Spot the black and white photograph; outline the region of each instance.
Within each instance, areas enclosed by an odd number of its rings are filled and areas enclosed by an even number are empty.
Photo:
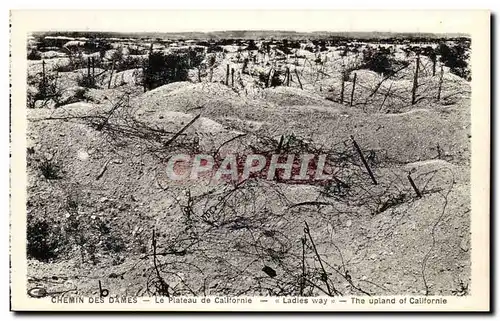
[[[476,43],[489,41],[462,30],[411,31],[391,29],[354,30],[349,26],[304,31],[297,22],[297,28],[231,28],[214,30],[197,28],[143,30],[119,29],[121,21],[112,20],[113,28],[30,28],[24,36],[17,70],[24,70],[24,85],[11,111],[22,110],[24,139],[21,152],[25,177],[21,215],[25,218],[15,237],[25,251],[10,253],[24,262],[25,272],[17,276],[24,288],[22,300],[46,303],[46,309],[105,309],[110,310],[147,309],[171,310],[186,309],[231,309],[233,303],[243,310],[395,310],[403,302],[406,309],[461,309],[448,303],[482,295],[479,287],[489,284],[473,278],[474,259],[483,255],[487,266],[487,243],[473,243],[475,216],[488,233],[488,209],[473,207],[473,191],[488,199],[489,179],[475,179],[471,171],[472,158],[489,159],[489,151],[472,147],[472,139],[489,139],[489,133],[474,136],[472,126],[488,132],[489,122],[472,124],[472,113],[489,113],[489,85],[477,90],[477,77],[471,61]],[[477,14],[489,29],[489,13]],[[488,95],[480,100],[471,98],[479,91]],[[288,19],[275,13],[275,19]]]

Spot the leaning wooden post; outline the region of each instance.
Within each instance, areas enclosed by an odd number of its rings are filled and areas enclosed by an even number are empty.
[[[379,109],[379,111],[381,111],[386,101],[386,100],[390,93],[391,88],[392,88],[393,83],[392,81],[385,95],[382,103]]]
[[[227,64],[226,73],[226,82],[225,80],[226,87],[229,83],[229,70],[230,72],[229,64]]]
[[[420,55],[421,54],[417,53],[416,64],[414,76],[412,91],[412,99],[411,103],[413,106],[416,102],[416,94],[418,86],[418,79],[419,69],[420,59]]]
[[[354,73],[353,85],[351,93],[350,104],[350,106],[353,106],[353,101],[355,89],[356,83],[357,75],[358,74]]]
[[[300,88],[303,89],[303,88],[300,78],[298,74],[297,69],[294,70],[294,71],[298,81]]]
[[[113,74],[115,61],[113,59],[111,67],[110,78],[108,84],[108,88],[109,90],[111,85]],[[146,91],[146,81],[144,69],[143,70],[143,77],[144,81],[143,79],[144,85],[144,91]]]
[[[443,80],[443,76],[444,72],[443,65],[441,65],[440,75],[438,89],[437,98],[438,102],[440,101],[442,86]]]
[[[286,82],[286,86],[289,87],[290,83],[290,71],[288,65],[286,68],[286,78],[287,78]]]
[[[374,185],[378,185],[373,173],[370,168],[359,146],[355,140],[353,136],[351,136],[351,138],[353,142],[353,144],[363,163],[374,184]]]
[[[168,146],[169,145],[178,137],[189,127],[199,118],[200,118],[201,114],[199,114],[196,116],[186,125],[171,138],[165,143],[164,142],[164,146]]]
[[[417,195],[418,198],[421,198],[422,197],[421,193],[414,182],[412,178],[410,172],[407,177],[412,187]]]
[[[281,152],[282,144],[283,146],[284,137],[282,134],[278,145],[277,151],[278,153]]]

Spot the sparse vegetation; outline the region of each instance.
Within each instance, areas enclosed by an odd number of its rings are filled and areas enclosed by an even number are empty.
[[[390,49],[386,48],[379,48],[377,49],[367,49],[363,51],[363,62],[361,67],[383,74],[385,76],[392,75],[398,71],[401,67],[409,64],[409,62],[405,61],[396,60],[392,55]]]
[[[44,158],[40,161],[39,166],[39,168],[43,176],[47,179],[51,180],[58,179],[62,178],[61,165],[53,159],[51,158]]]
[[[38,50],[34,49],[30,50],[27,56],[27,59],[30,60],[41,60],[42,58],[41,54]]]
[[[471,80],[470,69],[468,63],[469,57],[470,43],[467,41],[461,41],[451,46],[444,43],[441,43],[438,48],[438,53],[440,56],[440,61],[450,68],[451,72],[469,81]]]
[[[188,70],[189,66],[188,61],[188,57],[185,55],[170,54],[166,55],[161,52],[155,52],[150,54],[147,62],[144,68],[144,79],[145,87],[150,90],[165,84],[178,81],[186,81],[188,78]]]
[[[95,78],[91,75],[86,74],[82,74],[80,75],[79,75],[76,81],[78,85],[79,86],[87,88],[96,88],[96,83]]]
[[[441,70],[441,64],[462,69],[468,49],[434,49],[436,44],[407,44],[393,38],[387,46],[371,40],[353,42],[346,38],[248,38],[196,40],[186,39],[123,39],[104,41],[101,47],[95,34],[91,45],[73,49],[69,55],[43,62],[29,61],[28,107],[59,107],[51,111],[29,110],[28,149],[28,250],[30,274],[60,271],[53,263],[66,262],[82,278],[72,280],[84,296],[95,290],[95,279],[102,280],[114,295],[151,295],[184,296],[225,295],[318,296],[408,294],[468,295],[468,285],[448,281],[469,274],[469,267],[460,265],[470,255],[464,250],[452,253],[439,243],[460,244],[460,234],[468,234],[468,193],[469,143],[467,139],[468,82],[450,78],[448,69]],[[232,180],[234,174],[224,174],[220,182],[172,180],[165,170],[174,155],[210,155],[200,166],[221,165],[227,155],[235,154],[235,165],[240,176],[248,155],[261,155],[266,163],[244,180]],[[276,153],[281,163],[289,160],[284,155],[294,155],[290,177],[306,176],[302,179],[286,179],[284,168],[277,168],[273,179],[267,179],[268,163]],[[42,45],[65,46],[55,41],[46,41]],[[304,155],[315,156],[303,166]],[[437,212],[447,219],[438,222]],[[324,177],[314,172],[320,166]],[[410,171],[414,186],[407,180]],[[440,255],[439,262],[428,259]]]
[[[55,259],[59,256],[61,248],[65,246],[63,237],[61,239],[62,232],[59,226],[53,222],[42,219],[38,219],[28,214],[27,227],[27,254],[29,258],[33,258],[43,262],[48,262]]]
[[[62,93],[62,89],[60,83],[59,75],[56,72],[55,74],[45,75],[38,75],[34,78],[28,79],[28,84],[32,84],[33,90],[28,89],[27,96],[27,108],[43,107],[47,106],[52,101],[55,105],[60,100]],[[36,103],[37,101],[42,102],[37,107]]]

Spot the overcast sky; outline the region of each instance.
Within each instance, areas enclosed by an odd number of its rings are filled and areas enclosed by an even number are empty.
[[[53,12],[39,11],[31,14],[27,22],[33,31],[55,30],[135,32],[147,31],[164,32],[199,31],[243,30],[289,30],[305,32],[314,31],[378,31],[411,32],[452,33],[462,32],[467,33],[473,21],[472,16],[460,11],[310,11],[136,11],[115,11],[81,11]]]

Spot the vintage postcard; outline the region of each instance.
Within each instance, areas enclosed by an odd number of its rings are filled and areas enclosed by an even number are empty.
[[[490,111],[490,13],[486,11],[15,11],[11,11],[11,214],[11,309],[15,311],[490,311],[489,207]]]

